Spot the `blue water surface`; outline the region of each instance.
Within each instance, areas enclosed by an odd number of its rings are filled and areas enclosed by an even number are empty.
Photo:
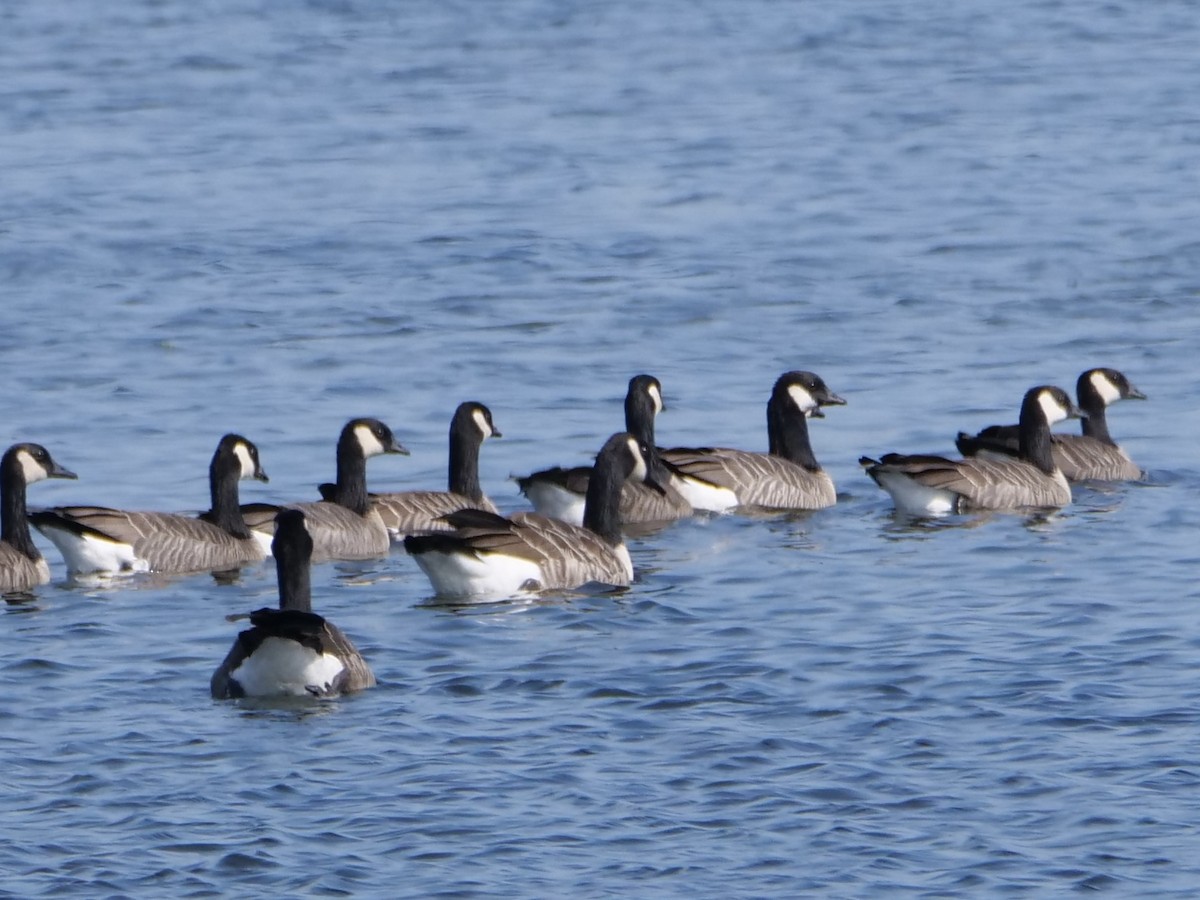
[[[37,439],[80,478],[31,486],[31,505],[80,502],[172,511],[206,507],[208,458],[222,433],[237,430],[258,443],[271,483],[244,485],[245,500],[308,500],[332,474],[336,432],[353,415],[382,417],[413,454],[370,462],[374,488],[441,487],[450,413],[465,398],[488,403],[505,438],[484,445],[481,479],[505,512],[525,506],[509,475],[589,460],[620,419],[628,377],[650,371],[665,385],[659,442],[766,448],[764,401],[779,372],[810,368],[849,401],[812,425],[814,449],[840,488],[837,507],[808,515],[693,519],[630,542],[639,579],[631,588],[465,608],[441,605],[407,556],[315,567],[315,606],[352,636],[381,679],[378,689],[326,704],[214,703],[207,682],[240,626],[227,617],[275,602],[273,566],[250,566],[235,582],[150,576],[117,585],[73,584],[47,541],[54,581],[0,608],[1,893],[7,896],[721,897],[1062,895],[1194,896],[1200,877],[1200,619],[1197,615],[1197,349],[1200,345],[1200,25],[1189,1],[803,4],[771,2],[246,3],[44,2],[0,9],[0,353],[5,381],[2,443]],[[1112,408],[1111,430],[1149,474],[1144,484],[1084,486],[1061,513],[902,522],[856,461],[889,450],[951,452],[954,433],[1012,419],[1027,386],[1072,382],[1091,365],[1117,366],[1151,399]]]

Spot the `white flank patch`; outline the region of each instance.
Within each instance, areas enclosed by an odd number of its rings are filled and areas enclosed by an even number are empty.
[[[651,384],[648,390],[648,392],[653,402],[656,415],[662,412],[664,408],[664,404],[659,390],[657,385]]]
[[[634,467],[627,480],[634,481],[641,481],[645,479],[648,470],[645,458],[641,451],[637,440],[633,438],[629,438],[627,442],[635,462]]]
[[[530,484],[524,492],[537,513],[582,527],[586,499],[584,495],[572,492],[559,485],[538,480]]]
[[[261,547],[266,558],[271,558],[273,555],[272,542],[273,544],[273,535],[252,529],[250,529],[250,535]]]
[[[717,486],[705,481],[683,476],[672,475],[671,487],[675,488],[694,509],[715,512],[724,512],[739,506],[739,501],[735,492],[727,488]]]
[[[239,462],[242,479],[252,478],[255,474],[256,468],[248,447],[243,443],[239,441],[235,446],[234,453]]]
[[[355,427],[355,436],[361,448],[365,458],[369,458],[374,456],[383,454],[386,451],[383,445],[367,425],[361,424]]]
[[[40,531],[57,547],[64,559],[69,573],[73,576],[98,573],[115,574],[130,574],[149,571],[149,563],[137,557],[131,545],[106,539],[93,534],[80,535],[68,530],[52,527],[38,527]]]
[[[632,560],[628,550],[625,544],[622,543],[612,549],[621,562],[625,570],[629,582],[632,583],[634,576],[634,570]]]
[[[259,646],[231,675],[247,696],[261,697],[276,696],[310,696],[309,686],[321,691],[329,690],[344,666],[338,658],[329,654],[321,654],[292,640],[278,637],[268,637]]]
[[[31,484],[48,478],[49,474],[47,470],[42,464],[37,461],[25,450],[18,451],[18,460],[21,466],[26,484]]]
[[[788,394],[800,410],[807,414],[818,408],[818,404],[809,391],[799,385],[791,385],[788,389]]]
[[[1106,406],[1111,404],[1122,398],[1120,391],[1103,372],[1092,372],[1089,379],[1092,385],[1097,391],[1103,400]]]
[[[943,515],[954,512],[957,506],[958,495],[951,491],[929,488],[903,473],[884,469],[877,473],[882,487],[891,496],[898,511],[912,516]]]
[[[1065,420],[1068,416],[1067,409],[1048,391],[1041,391],[1038,396],[1039,403],[1046,417],[1048,423],[1052,425]]]
[[[480,433],[486,438],[494,437],[494,429],[488,424],[487,420],[482,411],[477,409],[473,411],[472,417]]]
[[[437,551],[431,551],[414,556],[416,562],[429,578],[437,595],[445,597],[468,597],[480,599],[501,599],[526,593],[524,586],[530,582],[541,584],[542,576],[540,567],[531,561],[501,554],[448,553]]]

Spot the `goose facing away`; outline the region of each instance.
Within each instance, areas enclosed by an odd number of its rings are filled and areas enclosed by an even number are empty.
[[[142,512],[83,505],[57,507],[33,512],[30,518],[36,528],[59,548],[71,575],[98,573],[113,574],[146,571],[177,573],[231,569],[263,558],[268,553],[263,541],[251,534],[239,509],[238,482],[245,477],[267,482],[256,445],[238,434],[227,434],[220,439],[209,468],[211,508],[198,516],[157,512]]]
[[[1146,399],[1146,395],[1133,386],[1122,372],[1111,368],[1095,368],[1083,372],[1077,380],[1076,393],[1079,408],[1084,412],[1081,435],[1053,434],[1051,438],[1051,451],[1055,461],[1068,481],[1100,480],[1109,481],[1139,480],[1146,474],[1110,436],[1106,419],[1106,407],[1121,399]],[[960,432],[956,440],[957,448],[966,456],[978,456],[995,459],[1000,455],[1015,455],[1018,448],[1018,425],[992,425],[973,436]]]
[[[0,459],[0,592],[22,591],[50,581],[49,565],[33,543],[27,518],[26,489],[28,484],[50,478],[74,479],[78,476],[57,463],[43,446],[33,443],[17,443],[8,448]]]
[[[242,509],[249,527],[268,536],[273,533],[276,515],[283,507],[304,511],[308,531],[314,543],[313,561],[337,559],[363,559],[385,555],[391,546],[388,531],[378,511],[371,507],[366,480],[366,460],[381,454],[409,454],[399,443],[388,426],[375,418],[356,418],[346,423],[339,436],[336,453],[337,483],[321,485],[322,500],[281,505],[269,504],[245,504]]]
[[[675,521],[693,514],[692,507],[677,490],[670,486],[670,472],[659,456],[655,440],[655,416],[665,408],[659,379],[647,374],[639,374],[630,379],[625,400],[625,429],[649,450],[647,463],[660,489],[650,487],[644,481],[628,480],[621,489],[621,521],[626,525]],[[554,467],[517,479],[519,489],[530,501],[537,512],[576,525],[582,525],[591,467],[581,466],[572,468]]]
[[[390,535],[395,539],[406,535],[450,530],[450,526],[441,517],[462,508],[474,508],[496,513],[496,508],[483,492],[479,479],[479,455],[484,439],[503,437],[494,424],[491,412],[484,404],[464,401],[457,409],[451,421],[449,433],[449,474],[447,491],[411,491],[370,494],[371,504],[379,513]]]
[[[992,460],[976,457],[953,459],[929,455],[885,454],[879,461],[864,456],[860,461],[872,479],[891,495],[898,511],[910,515],[921,516],[984,510],[1063,507],[1071,502],[1070,487],[1051,454],[1050,425],[1083,414],[1061,388],[1044,385],[1030,389],[1024,396],[1019,419],[1019,457]]]
[[[631,559],[622,539],[620,516],[620,488],[629,478],[654,480],[646,461],[647,452],[630,433],[612,435],[597,456],[589,483],[583,527],[525,511],[508,518],[477,510],[461,510],[446,517],[454,533],[407,537],[403,543],[441,596],[467,598],[502,598],[528,592],[569,589],[593,582],[621,586],[631,584],[634,573]]]
[[[250,614],[251,628],[240,633],[226,657],[211,677],[210,688],[214,699],[228,699],[244,697],[299,696],[330,697],[375,686],[376,678],[353,644],[340,629],[312,611],[310,570],[313,542],[306,529],[304,513],[288,509],[278,513],[272,546],[276,562],[279,592],[279,609],[263,608]]]
[[[825,509],[836,503],[836,492],[832,480],[815,459],[808,433],[808,418],[824,418],[823,407],[846,404],[845,400],[831,392],[819,376],[807,371],[791,371],[780,376],[774,384],[767,406],[768,453],[725,448],[677,448],[660,451],[660,455],[674,470],[672,484],[695,509],[719,512],[745,507],[779,510]]]

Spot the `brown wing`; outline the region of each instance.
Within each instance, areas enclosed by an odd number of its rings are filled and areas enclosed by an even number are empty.
[[[487,499],[477,502],[457,493],[442,491],[410,491],[370,495],[372,506],[377,510],[390,534],[395,535],[420,534],[453,530],[443,517],[460,509],[471,508],[496,512],[494,505]]]
[[[779,456],[728,448],[700,448],[663,450],[662,457],[685,475],[701,479],[730,490],[737,496],[739,505],[776,509],[815,509],[833,505],[836,501],[836,493],[831,478],[821,470],[812,471]]]
[[[189,572],[232,567],[263,558],[264,552],[258,541],[252,538],[236,538],[220,528],[202,519],[182,514],[130,511],[93,506],[71,506],[42,511],[35,515],[56,517],[61,525],[77,533],[91,532],[103,538],[131,546],[136,556],[157,572]]]
[[[888,454],[881,459],[881,465],[900,471],[929,488],[949,491],[961,495],[964,507],[980,509],[1010,509],[1024,507],[1058,507],[1070,503],[1070,492],[1065,483],[1046,474],[1035,466],[1020,460],[997,460],[977,458],[954,460],[933,456],[907,456]]]

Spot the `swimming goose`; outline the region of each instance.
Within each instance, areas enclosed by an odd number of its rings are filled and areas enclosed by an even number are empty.
[[[406,537],[403,543],[441,596],[503,598],[527,592],[574,588],[592,582],[616,585],[630,585],[634,574],[631,558],[622,538],[620,516],[620,486],[631,478],[653,480],[646,463],[647,450],[628,432],[611,436],[597,456],[589,484],[582,528],[536,513],[522,512],[508,518],[477,510],[460,510],[445,517],[455,529],[454,533]]]
[[[49,581],[50,575],[48,564],[32,541],[27,518],[26,489],[28,484],[49,478],[76,478],[77,476],[54,461],[47,450],[40,445],[32,443],[19,443],[11,446],[0,459],[0,592],[22,591]]]
[[[388,426],[375,418],[358,418],[349,421],[342,429],[336,451],[337,479],[335,484],[320,485],[321,501],[282,504],[244,504],[242,510],[251,529],[267,535],[272,535],[276,516],[282,508],[300,509],[305,514],[307,528],[314,543],[313,561],[337,559],[365,559],[386,554],[391,546],[388,532],[379,512],[371,507],[366,482],[366,459],[385,453],[408,455],[409,451],[399,444]]]
[[[1019,419],[1019,457],[994,460],[975,457],[954,460],[930,455],[885,454],[879,461],[863,456],[860,461],[872,479],[891,495],[898,511],[917,516],[964,512],[976,510],[1034,507],[1051,508],[1065,506],[1071,502],[1070,487],[1051,455],[1050,426],[1067,418],[1078,417],[1083,414],[1061,388],[1044,385],[1030,389],[1024,396]]]
[[[226,570],[266,557],[267,544],[249,530],[239,508],[238,481],[246,477],[267,482],[256,445],[238,434],[227,434],[220,439],[209,468],[211,508],[198,516],[157,512],[140,512],[93,506],[65,506],[36,511],[29,516],[35,527],[58,547],[71,575],[98,573],[112,574],[149,571],[173,573]]]
[[[821,509],[836,504],[836,493],[832,480],[815,459],[808,433],[808,418],[823,418],[823,406],[846,404],[845,400],[830,391],[820,377],[811,372],[791,371],[780,376],[774,385],[767,407],[768,453],[722,448],[680,448],[660,450],[660,455],[675,471],[672,484],[695,509],[722,512],[739,506],[781,510]]]
[[[658,455],[654,432],[655,416],[664,409],[661,385],[658,379],[646,374],[639,374],[630,379],[625,400],[625,421],[627,431],[649,450],[648,465],[661,489],[655,489],[640,481],[628,480],[621,489],[621,521],[625,525],[672,521],[692,515],[692,507],[679,492],[670,486],[670,474]],[[592,467],[557,467],[536,472],[517,480],[520,491],[529,499],[537,512],[576,525],[582,525],[585,501]]]
[[[376,678],[351,641],[337,627],[312,611],[310,570],[313,542],[306,528],[304,513],[286,508],[277,515],[272,548],[276,563],[279,592],[279,609],[262,608],[250,614],[251,628],[239,634],[228,654],[211,678],[210,687],[214,700],[247,697],[294,696],[330,697],[375,686]]]
[[[370,494],[371,505],[379,512],[390,535],[395,539],[410,534],[452,530],[441,517],[461,508],[474,508],[496,513],[496,508],[483,492],[479,479],[478,463],[481,444],[486,438],[503,436],[494,426],[491,412],[484,404],[464,401],[457,409],[452,419],[449,434],[449,468],[448,491],[411,491]]]
[[[1083,372],[1078,379],[1076,389],[1078,405],[1086,415],[1082,420],[1082,435],[1056,434],[1051,435],[1051,451],[1055,462],[1069,481],[1097,480],[1116,481],[1141,479],[1145,473],[1111,437],[1106,423],[1106,407],[1121,399],[1146,399],[1145,394],[1135,388],[1120,371],[1109,368],[1095,368]],[[992,425],[973,436],[960,432],[956,440],[957,447],[964,455],[997,458],[997,454],[1015,455],[1018,447],[1018,425],[999,426]]]

